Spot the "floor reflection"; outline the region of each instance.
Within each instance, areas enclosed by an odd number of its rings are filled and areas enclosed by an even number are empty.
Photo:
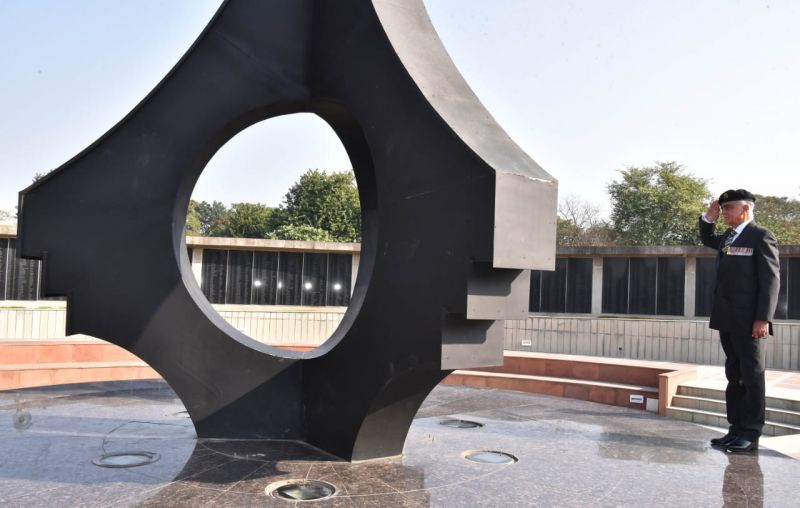
[[[333,485],[337,490],[335,497],[327,501],[333,503],[342,503],[346,506],[366,504],[377,506],[430,506],[430,496],[425,490],[425,468],[404,465],[401,457],[353,464],[341,461],[317,449],[293,441],[225,440],[199,440],[183,468],[170,484],[140,500],[137,506],[193,506],[212,502],[219,505],[262,504],[277,503],[276,506],[287,506],[283,500],[270,499],[265,491],[269,485],[290,480],[319,480]]]
[[[758,453],[748,454],[740,454],[726,453],[728,463],[724,471],[722,487],[723,506],[728,507],[742,507],[761,508],[764,504],[764,476],[760,465]]]

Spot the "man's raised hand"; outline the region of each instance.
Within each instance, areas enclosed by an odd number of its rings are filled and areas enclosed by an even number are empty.
[[[718,218],[720,213],[720,206],[717,199],[713,199],[710,203],[705,215],[706,219],[714,223]]]

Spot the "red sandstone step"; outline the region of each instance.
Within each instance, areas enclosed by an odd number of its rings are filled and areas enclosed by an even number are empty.
[[[616,358],[581,357],[582,356],[505,351],[504,366],[473,369],[482,372],[499,372],[513,374],[554,377],[569,379],[658,387],[660,374],[677,370],[685,365],[662,362],[648,362]]]
[[[0,341],[0,365],[11,365],[45,363],[80,362],[109,362],[140,361],[135,355],[115,345],[106,342],[87,340],[71,340],[67,341]]]
[[[658,398],[658,389],[651,386],[593,381],[559,377],[497,372],[484,372],[468,370],[456,370],[444,380],[445,384],[463,385],[472,387],[511,390],[591,401],[606,404],[637,409],[645,409],[645,403],[630,403],[630,395],[641,395],[644,399],[651,398]]]
[[[89,382],[160,378],[158,374],[144,362],[131,353],[116,345],[98,340],[71,339],[56,341],[0,341],[0,390],[5,390],[50,385]],[[296,351],[308,351],[315,348],[301,345],[275,346]]]
[[[153,379],[161,377],[145,363],[140,361],[118,361],[116,362],[68,362],[0,365],[0,390],[7,390],[40,386],[88,382],[142,379]]]

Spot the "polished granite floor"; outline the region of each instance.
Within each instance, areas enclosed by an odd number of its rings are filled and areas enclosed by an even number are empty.
[[[488,507],[544,506],[548,507],[641,506],[797,506],[797,484],[800,479],[800,462],[765,448],[755,455],[731,455],[708,447],[708,439],[720,435],[710,429],[648,413],[580,401],[513,392],[441,385],[431,393],[410,429],[403,457],[355,464],[340,462],[314,449],[290,442],[246,441],[198,441],[182,405],[164,382],[140,381],[76,385],[0,392],[0,506],[159,506],[300,506],[393,507],[397,506]],[[291,479],[314,479],[329,482],[338,489],[335,497],[314,503],[292,502],[266,496],[265,488],[272,483]],[[100,468],[91,462],[103,453],[146,451],[161,455],[155,463],[131,468]],[[520,459],[515,464],[479,464],[461,458],[467,450],[500,450]],[[440,425],[444,418],[468,419],[484,424],[482,428],[462,429]]]

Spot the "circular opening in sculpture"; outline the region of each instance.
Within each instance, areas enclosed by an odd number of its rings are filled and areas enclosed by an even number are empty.
[[[283,500],[295,502],[302,501],[318,501],[332,497],[335,493],[336,489],[333,485],[326,482],[314,480],[286,480],[288,481],[277,482],[266,487],[265,492],[268,496]]]
[[[186,240],[188,267],[203,296],[218,315],[239,332],[260,343],[280,349],[307,352],[317,349],[331,337],[340,325],[350,304],[360,259],[361,217],[359,191],[347,152],[330,125],[314,114],[295,114],[262,121],[242,131],[225,144],[208,163],[195,187],[187,212]]]

